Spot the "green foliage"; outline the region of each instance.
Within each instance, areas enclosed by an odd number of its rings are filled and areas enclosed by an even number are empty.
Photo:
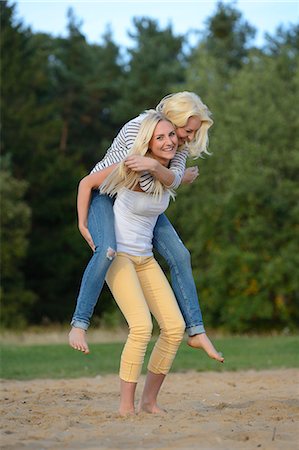
[[[205,320],[212,326],[219,326],[235,331],[265,330],[271,328],[298,327],[299,258],[296,249],[298,242],[298,200],[299,194],[297,176],[299,168],[298,147],[298,105],[293,101],[298,95],[298,48],[295,44],[298,29],[294,28],[279,39],[275,46],[275,52],[263,52],[253,49],[234,76],[225,79],[218,74],[218,60],[209,65],[214,56],[202,61],[194,60],[191,65],[191,76],[188,88],[199,92],[202,85],[202,78],[195,79],[192,74],[198,62],[202,74],[206,69],[212,83],[204,87],[216,124],[212,133],[212,144],[213,155],[200,163],[203,167],[201,177],[197,185],[183,189],[179,197],[179,207],[173,206],[172,217],[180,229],[193,257],[193,265],[196,280],[202,294],[202,302]]]
[[[234,5],[219,3],[215,13],[208,19],[197,45],[191,51],[185,38],[174,34],[170,25],[162,30],[154,19],[134,18],[131,34],[135,46],[128,50],[128,59],[123,61],[109,29],[105,33],[101,44],[88,44],[81,30],[81,25],[70,9],[68,16],[68,35],[65,39],[32,32],[15,19],[14,5],[1,1],[1,54],[2,88],[1,145],[3,153],[11,158],[11,172],[3,169],[3,201],[2,260],[4,269],[2,283],[4,325],[46,321],[68,321],[71,316],[84,267],[90,256],[90,250],[77,231],[75,203],[77,183],[103,155],[122,124],[146,108],[154,107],[165,94],[184,89],[198,93],[211,109],[215,123],[211,131],[210,148],[212,155],[198,161],[201,171],[200,178],[190,186],[181,187],[176,202],[169,210],[169,216],[191,252],[195,279],[198,286],[206,325],[237,331],[292,328],[298,327],[299,278],[298,267],[298,182],[299,157],[298,146],[299,112],[297,103],[299,80],[298,60],[299,26],[290,26],[267,37],[267,44],[261,50],[251,46],[254,31]],[[111,297],[106,289],[96,310],[101,324],[103,315],[113,324],[118,320]]]
[[[218,2],[216,13],[207,20],[207,29],[204,33],[204,37],[203,41],[205,45],[208,54],[214,59],[218,61],[219,69],[221,68],[221,74],[225,76],[229,72],[233,69],[240,69],[248,53],[249,43],[255,35],[256,30],[247,22],[242,18],[242,14],[234,6]]]
[[[93,326],[96,327],[97,325],[100,326],[109,330],[117,330],[121,327],[127,326],[124,317],[119,309],[115,307],[114,303],[113,302],[113,309],[109,310],[105,310],[103,314],[102,313],[101,318],[98,323],[98,325],[96,320],[93,321]]]
[[[111,115],[111,99],[115,99],[120,95],[118,85],[119,79],[122,75],[122,70],[118,63],[119,50],[112,40],[111,34],[108,32],[103,36],[104,42],[102,46],[89,45],[80,30],[80,25],[76,20],[71,9],[69,12],[68,39],[63,38],[57,39],[51,55],[51,62],[50,67],[52,80],[55,87],[55,94],[56,108],[58,109],[62,124],[59,141],[59,147],[62,152],[76,153],[84,164],[89,166],[94,164],[95,157],[94,153],[95,149],[100,148],[102,139],[106,144],[105,136],[111,140],[115,132],[115,126],[119,125],[113,122]]]
[[[173,84],[179,83],[184,80],[184,63],[185,57],[182,48],[184,41],[183,36],[174,36],[171,25],[163,30],[159,29],[157,21],[143,17],[133,19],[135,30],[129,33],[135,44],[133,48],[129,50],[130,59],[120,86],[121,88],[121,94],[120,98],[113,107],[115,117],[122,122],[129,120],[144,110],[155,107],[161,98],[170,92]]]
[[[22,264],[26,255],[28,247],[28,234],[30,227],[31,212],[29,207],[24,201],[24,195],[27,187],[27,183],[13,178],[7,168],[2,167],[0,171],[1,181],[0,187],[1,209],[1,220],[0,237],[1,245],[0,249],[1,257],[1,280],[2,286],[0,291],[2,308],[1,309],[1,322],[2,326],[10,327],[17,327],[24,326],[27,322],[29,315],[28,313],[35,299],[34,293],[24,288],[24,277],[22,271]]]
[[[4,57],[2,68],[2,103],[4,111],[2,125],[5,131],[2,136],[2,147],[5,154],[10,154],[14,176],[27,181],[28,186],[25,199],[32,211],[32,226],[28,236],[28,247],[22,269],[26,286],[36,296],[35,306],[26,312],[31,322],[69,320],[76,298],[82,272],[90,254],[89,250],[77,230],[76,219],[76,191],[79,180],[99,157],[92,156],[87,143],[94,149],[100,145],[100,135],[105,142],[112,139],[113,122],[107,126],[95,117],[102,106],[103,115],[109,116],[106,107],[115,88],[107,83],[108,72],[113,75],[113,63],[109,55],[118,56],[108,35],[101,50],[87,45],[84,37],[80,32],[74,17],[70,14],[69,39],[55,39],[43,34],[32,34],[20,24],[14,27],[13,8],[4,3],[2,7],[3,19],[1,32]],[[103,75],[106,82],[101,82]],[[16,302],[21,302],[16,295]]]

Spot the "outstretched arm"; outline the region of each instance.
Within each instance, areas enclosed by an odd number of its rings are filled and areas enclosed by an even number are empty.
[[[87,222],[88,212],[90,200],[91,191],[99,187],[110,173],[116,168],[117,164],[113,164],[107,168],[95,173],[88,175],[81,180],[79,184],[78,190],[77,201],[78,223],[78,227],[82,235],[92,249],[95,252],[95,246],[87,226]]]

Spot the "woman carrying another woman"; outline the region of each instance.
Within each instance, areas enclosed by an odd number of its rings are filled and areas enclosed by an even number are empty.
[[[163,411],[157,406],[157,396],[163,381],[170,368],[184,334],[185,323],[169,283],[153,255],[152,249],[153,232],[158,216],[165,211],[169,203],[171,191],[163,186],[159,181],[155,181],[152,195],[142,191],[139,184],[140,175],[128,168],[122,162],[101,185],[101,192],[111,195],[117,194],[114,206],[116,245],[117,253],[108,271],[106,278],[109,287],[129,326],[129,334],[121,356],[120,373],[121,394],[119,411],[121,415],[135,413],[134,399],[138,379],[140,375],[146,349],[152,333],[151,312],[158,322],[161,332],[150,357],[146,382],[139,409],[154,413]],[[143,155],[158,161],[166,168],[176,152],[178,140],[173,126],[162,114],[152,109],[145,116],[131,151],[132,155]],[[79,202],[86,202],[92,190],[101,184],[105,176],[110,170],[106,170],[85,177],[80,183],[78,196]]]
[[[106,175],[114,169],[114,165],[124,160],[125,166],[132,171],[141,174],[139,184],[141,189],[146,193],[152,193],[155,186],[156,181],[160,181],[163,185],[171,189],[176,189],[182,181],[192,182],[197,175],[196,171],[189,170],[185,171],[186,160],[188,156],[195,158],[207,152],[208,136],[208,130],[213,123],[208,109],[196,94],[189,92],[181,92],[166,96],[158,105],[156,110],[162,113],[175,125],[175,129],[178,140],[179,150],[172,160],[168,168],[155,159],[133,154],[128,157],[128,153],[134,144],[144,116],[140,115],[126,124],[117,135],[103,160],[98,163],[93,170],[92,174],[99,171]],[[74,315],[71,322],[72,328],[68,338],[72,347],[85,353],[89,352],[86,340],[86,334],[95,305],[101,292],[106,274],[114,258],[116,245],[114,232],[113,201],[109,196],[102,194],[97,190],[93,192],[89,210],[87,204],[78,201],[78,208],[79,228],[83,236],[91,247],[94,253],[84,273]],[[192,272],[190,255],[165,215],[160,213],[154,229],[153,242],[154,247],[169,265],[173,289],[186,324],[186,330],[189,336],[188,344],[195,348],[202,348],[210,357],[223,362],[223,358],[215,349],[205,332],[200,308]]]

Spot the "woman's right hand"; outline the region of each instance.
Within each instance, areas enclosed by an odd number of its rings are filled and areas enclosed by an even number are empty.
[[[126,157],[124,161],[125,166],[133,171],[138,172],[147,171],[151,172],[155,172],[155,170],[157,166],[157,162],[155,159],[146,157],[141,155],[131,155],[127,157]]]
[[[91,248],[94,253],[95,251],[95,245],[93,241],[92,237],[87,227],[88,226],[83,225],[79,225],[79,230],[81,234]]]

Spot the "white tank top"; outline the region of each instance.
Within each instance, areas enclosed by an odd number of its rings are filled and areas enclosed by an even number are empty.
[[[154,199],[152,195],[123,188],[118,194],[114,204],[115,226],[115,230],[117,246],[117,251],[139,256],[153,256],[152,247],[153,231],[159,215],[167,209],[170,196],[168,192],[163,193],[161,200]]]

